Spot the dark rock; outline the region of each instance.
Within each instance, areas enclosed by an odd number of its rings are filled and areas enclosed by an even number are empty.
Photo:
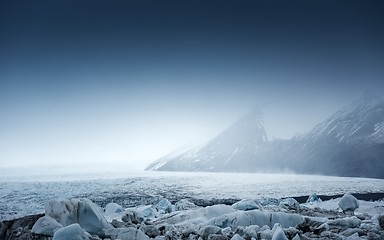
[[[16,219],[1,222],[0,231],[0,239],[9,240],[22,240],[26,239],[37,240],[44,240],[49,239],[51,238],[45,236],[33,234],[31,231],[32,228],[35,223],[40,217],[44,216],[44,214],[37,214],[35,215],[31,215]]]
[[[144,221],[144,217],[137,213],[136,211],[130,210],[129,211],[127,210],[125,214],[122,217],[122,221],[129,224],[139,224]]]
[[[140,230],[144,232],[145,234],[151,238],[156,238],[154,237],[158,236],[162,234],[160,233],[165,230],[165,226],[163,230],[162,228],[162,231],[156,226],[152,225],[142,225],[140,228]]]
[[[380,215],[378,218],[379,224],[382,229],[384,229],[384,215]]]
[[[373,239],[371,240],[375,239],[379,239],[378,240],[380,239],[380,235],[376,233],[370,232],[369,232],[367,236],[368,238],[369,239]]]
[[[200,234],[203,239],[206,239],[210,236],[208,235],[215,234],[220,234],[221,232],[221,228],[218,227],[213,225],[206,225],[208,226],[204,226],[200,231]]]
[[[199,234],[197,230],[192,228],[187,228],[182,231],[182,236],[188,238],[186,237],[191,237],[191,235],[195,235],[197,236]]]
[[[367,233],[363,230],[359,228],[350,228],[340,233],[340,234],[347,237],[351,236],[356,233],[360,236],[367,235]]]
[[[321,222],[316,221],[312,220],[309,218],[305,218],[305,219],[303,223],[297,225],[297,229],[303,232],[303,233],[312,232],[313,232],[320,227],[323,223]],[[318,234],[322,231],[319,231],[315,234]]]
[[[127,227],[125,223],[117,220],[115,219],[113,219],[111,223],[114,228],[120,228]]]

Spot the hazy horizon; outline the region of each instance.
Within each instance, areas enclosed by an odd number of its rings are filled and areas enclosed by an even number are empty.
[[[384,97],[384,34],[381,29],[384,24],[384,3],[377,1],[323,1],[319,2],[297,1],[288,2],[239,1],[112,1],[43,1],[37,2],[19,1],[0,3],[0,75],[0,166],[70,166],[78,164],[84,166],[126,165],[139,169],[183,145],[203,143],[216,135],[256,105],[261,105],[265,125],[269,138],[289,139],[298,133],[304,133],[361,95],[366,88]]]

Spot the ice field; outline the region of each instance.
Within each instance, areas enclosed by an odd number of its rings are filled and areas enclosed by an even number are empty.
[[[196,173],[174,172],[136,172],[134,173],[104,173],[89,175],[76,174],[64,175],[49,175],[35,176],[31,175],[17,176],[3,175],[0,179],[0,212],[1,220],[19,217],[26,215],[44,212],[44,204],[47,200],[57,198],[74,198],[83,197],[88,198],[99,205],[104,207],[107,203],[115,202],[125,207],[131,207],[143,204],[152,204],[164,197],[174,202],[184,198],[205,200],[226,199],[259,199],[263,197],[273,197],[277,198],[309,195],[313,193],[328,195],[343,194],[347,192],[356,193],[371,193],[384,192],[384,179],[372,179],[337,177],[284,174],[257,174],[235,173]]]

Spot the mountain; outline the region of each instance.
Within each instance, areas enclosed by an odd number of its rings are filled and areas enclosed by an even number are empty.
[[[316,126],[312,131],[299,138],[292,140],[293,147],[290,149],[294,151],[289,155],[291,160],[295,162],[299,172],[306,173],[313,173],[329,175],[371,177],[375,177],[384,178],[384,145],[384,101],[376,95],[370,92],[366,92],[359,98],[347,106],[341,109],[324,121]]]
[[[187,151],[174,153],[166,156],[148,166],[147,170],[188,171],[213,171],[236,172],[279,172],[286,171],[307,174],[316,174],[344,176],[384,178],[384,124],[384,101],[376,95],[370,92],[366,93],[319,124],[306,134],[287,140],[268,140],[263,124],[261,111],[258,107],[254,109],[205,145]]]
[[[254,161],[260,147],[267,142],[267,136],[262,121],[260,108],[256,107],[242,118],[237,121],[216,137],[203,146],[184,152],[177,151],[166,156],[151,164],[147,169],[156,170],[185,171],[243,171],[248,161]]]
[[[339,144],[344,143],[348,144],[361,143],[374,143],[383,142],[384,112],[384,103],[381,98],[371,92],[365,92],[361,97],[337,112],[328,119],[316,126],[312,131],[307,134],[305,138],[307,141],[316,142],[323,141],[323,144]]]

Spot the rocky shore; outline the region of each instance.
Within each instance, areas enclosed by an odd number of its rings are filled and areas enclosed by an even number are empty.
[[[53,199],[45,203],[45,213],[0,222],[0,238],[5,240],[28,239],[44,240],[49,239],[58,240],[62,239],[115,240],[179,239],[214,240],[270,239],[274,240],[295,239],[384,239],[384,202],[380,200],[372,201],[358,200],[353,195],[347,194],[341,197],[324,201],[314,193],[304,203],[300,203],[294,198],[277,199],[273,198],[263,198],[255,200],[245,199],[239,201],[232,199],[198,200],[185,199],[170,203],[169,199],[163,198],[155,204],[124,208],[116,203],[109,203],[103,209],[87,198],[67,199]]]

